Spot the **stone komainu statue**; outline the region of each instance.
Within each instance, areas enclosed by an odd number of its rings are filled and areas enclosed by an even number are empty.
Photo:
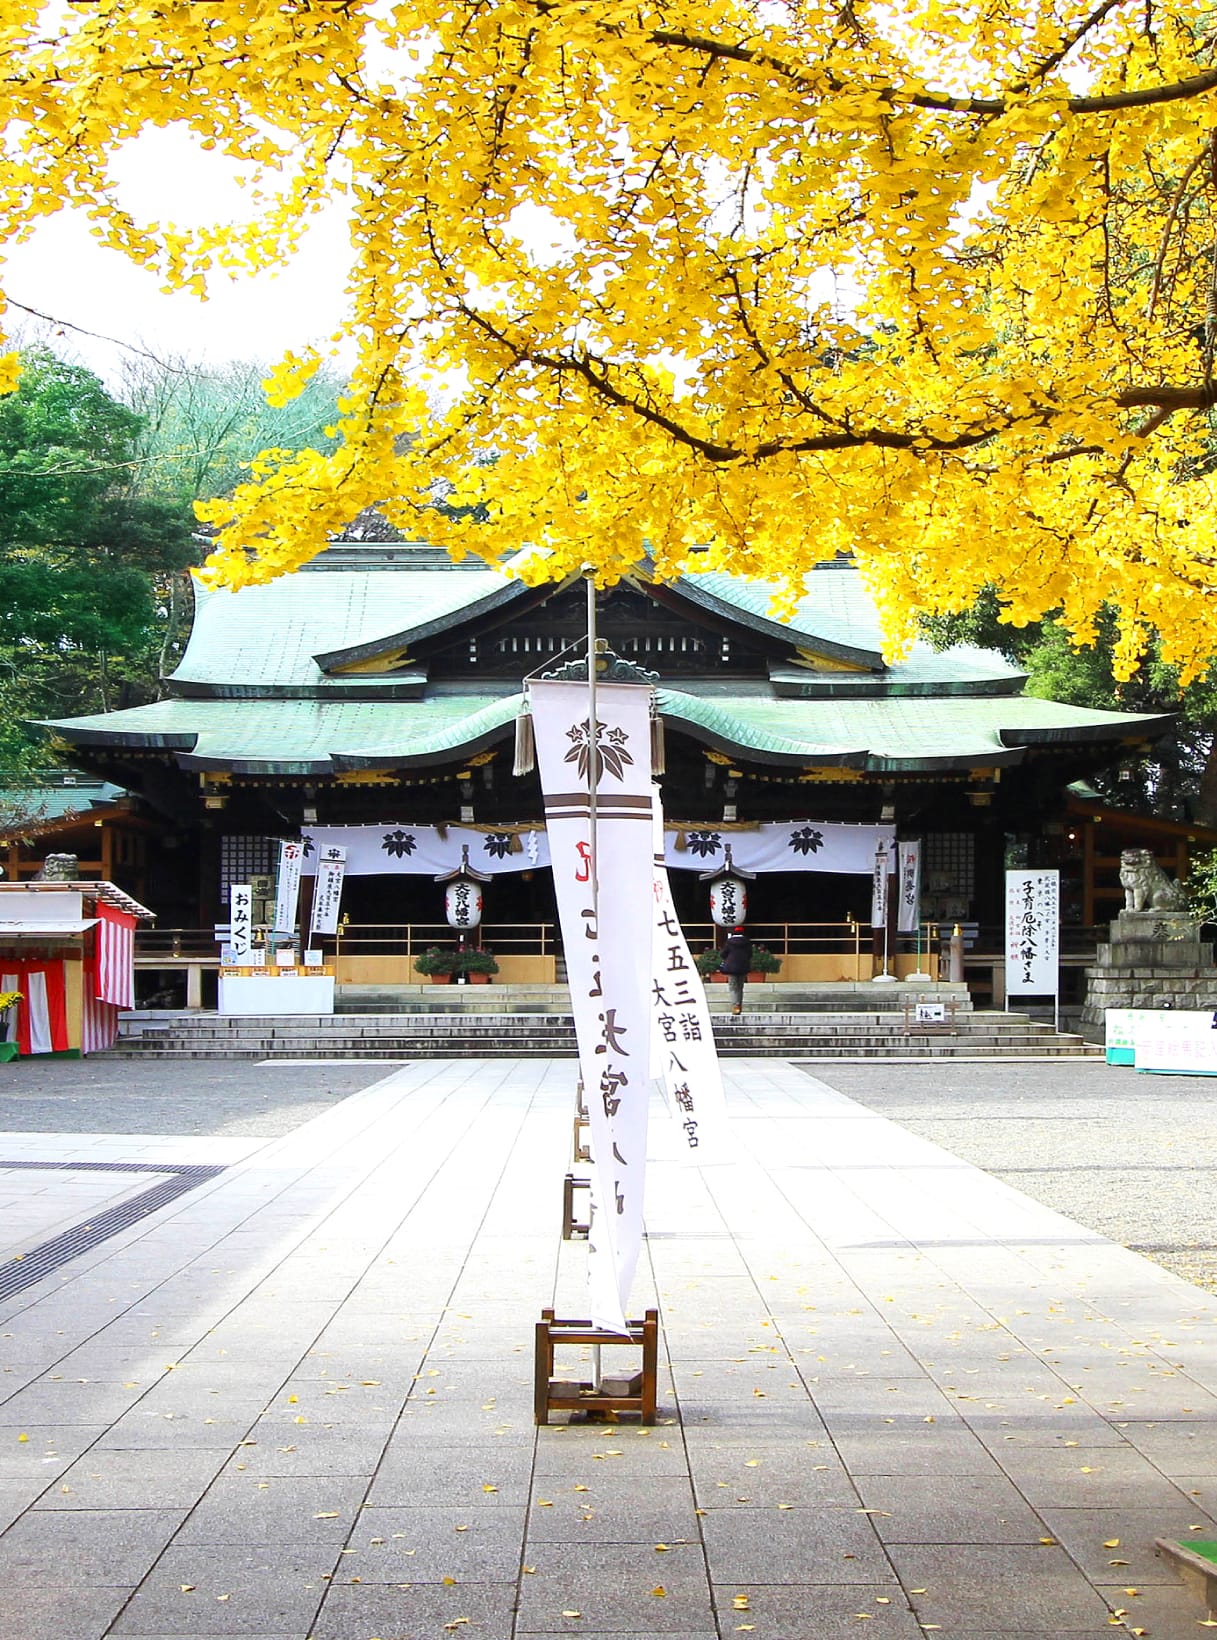
[[[33,880],[54,882],[75,881],[79,878],[78,858],[75,854],[49,854]]]
[[[1182,886],[1169,877],[1147,848],[1124,849],[1121,855],[1119,879],[1125,891],[1125,909],[1133,912],[1180,910],[1187,909],[1187,898]]]

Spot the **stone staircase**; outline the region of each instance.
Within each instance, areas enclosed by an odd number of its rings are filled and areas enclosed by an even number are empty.
[[[575,1036],[566,987],[503,986],[479,987],[402,987],[385,994],[345,993],[335,1015],[222,1016],[208,1012],[136,1011],[122,1016],[116,1053],[167,1058],[268,1058],[402,1060],[425,1058],[574,1058]],[[965,986],[906,987],[756,985],[748,987],[745,1012],[735,1017],[717,986],[709,989],[714,1034],[720,1055],[811,1059],[1089,1056],[1101,1052],[1077,1037],[1017,1014],[973,1011]],[[946,1025],[916,1026],[905,1006],[920,998],[948,1002],[951,1018]]]

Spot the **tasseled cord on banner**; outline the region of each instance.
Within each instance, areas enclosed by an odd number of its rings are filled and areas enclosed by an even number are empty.
[[[520,711],[515,720],[515,737],[513,775],[519,777],[535,770],[536,758],[535,737],[529,700],[526,694]]]
[[[654,776],[663,775],[666,771],[665,737],[664,726],[654,695],[652,693],[650,717],[651,771]]]

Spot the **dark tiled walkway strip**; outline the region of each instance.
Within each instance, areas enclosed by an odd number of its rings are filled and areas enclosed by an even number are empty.
[[[166,1178],[131,1199],[96,1214],[14,1258],[0,1259],[0,1300],[19,1293],[49,1275],[74,1258],[97,1247],[114,1235],[223,1171],[223,1167],[199,1165],[168,1166],[157,1162],[124,1163],[110,1162],[40,1162],[0,1159],[0,1169],[116,1173],[164,1173]]]

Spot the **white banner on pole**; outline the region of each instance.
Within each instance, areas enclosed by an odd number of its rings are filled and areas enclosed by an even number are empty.
[[[874,855],[872,866],[872,896],[871,925],[876,928],[886,928],[888,913],[891,858],[886,841],[881,841]]]
[[[1006,871],[1006,994],[1047,995],[1057,996],[1059,991],[1059,871],[1055,870]]]
[[[235,961],[244,962],[251,948],[252,940],[252,885],[244,884],[230,884],[230,929],[228,942]]]
[[[338,846],[328,846],[321,850],[317,866],[310,929],[312,934],[332,934],[337,931],[340,906],[345,873],[345,850]]]
[[[603,684],[596,688],[598,725],[590,725],[587,684],[576,682],[534,682],[529,687],[538,769],[544,797],[553,876],[591,1133],[592,1207],[588,1262],[592,1321],[611,1332],[624,1333],[628,1297],[641,1245],[650,1073],[650,1008],[653,877],[651,822],[650,691],[643,685]],[[596,780],[596,857],[593,863],[589,787]]]
[[[662,849],[663,835],[661,796],[658,785],[653,787],[654,887],[654,927],[652,1001],[652,1071],[656,1080],[662,1080],[679,1137],[682,1153],[700,1166],[730,1160],[724,1090],[705,991],[675,911]]]
[[[919,841],[901,841],[898,845],[898,900],[897,933],[917,933],[920,921],[921,845]]]
[[[290,934],[295,930],[304,849],[303,841],[285,840],[280,843],[273,931]]]

